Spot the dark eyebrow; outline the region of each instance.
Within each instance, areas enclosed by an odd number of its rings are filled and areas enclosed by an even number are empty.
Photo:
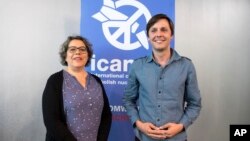
[[[84,46],[78,46],[80,47],[73,46],[69,46],[69,48],[87,48]]]

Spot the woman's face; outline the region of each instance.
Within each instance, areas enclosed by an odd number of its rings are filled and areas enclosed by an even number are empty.
[[[68,65],[69,68],[74,69],[83,69],[81,68],[85,67],[86,63],[88,60],[88,55],[87,48],[84,43],[84,42],[80,40],[75,39],[71,41],[70,40],[70,44],[69,42],[66,58],[66,61]]]

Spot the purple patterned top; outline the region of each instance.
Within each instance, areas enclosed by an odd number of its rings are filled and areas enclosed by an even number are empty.
[[[96,141],[97,139],[98,130],[100,123],[103,106],[104,105],[103,98],[102,89],[100,85],[91,74],[87,74],[87,81],[85,89],[79,82],[78,82],[76,78],[64,70],[63,73],[64,78],[63,85],[63,92],[64,110],[66,117],[66,119],[67,125],[69,129],[78,141]]]

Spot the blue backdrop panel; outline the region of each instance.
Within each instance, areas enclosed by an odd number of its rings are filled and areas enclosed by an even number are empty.
[[[134,139],[134,133],[130,122],[122,103],[122,98],[124,89],[127,83],[127,79],[129,67],[135,58],[147,55],[151,52],[151,48],[148,42],[145,29],[147,21],[154,15],[158,13],[165,13],[175,22],[175,5],[174,0],[112,0],[95,1],[89,0],[81,0],[81,35],[87,38],[93,44],[94,54],[93,58],[91,60],[91,65],[87,68],[91,73],[95,74],[101,78],[104,84],[110,102],[110,106],[113,114],[113,118],[111,130],[109,138],[110,141],[130,141]],[[171,42],[171,47],[174,47],[174,41]]]

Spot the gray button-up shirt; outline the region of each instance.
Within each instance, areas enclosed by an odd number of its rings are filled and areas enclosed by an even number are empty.
[[[196,73],[194,66],[190,59],[183,57],[179,56],[177,52],[172,49],[172,55],[167,65],[163,68],[158,64],[154,60],[152,55],[135,60],[130,69],[128,82],[123,99],[124,104],[132,123],[134,125],[136,120],[140,120],[144,122],[150,122],[159,127],[169,122],[182,123],[186,129],[198,116],[201,108],[201,99],[200,92],[198,86],[197,80]],[[170,139],[166,139],[166,141],[183,141],[187,139],[185,130],[184,131]],[[144,141],[153,141],[155,140],[143,134],[135,128],[135,133],[138,138]]]

